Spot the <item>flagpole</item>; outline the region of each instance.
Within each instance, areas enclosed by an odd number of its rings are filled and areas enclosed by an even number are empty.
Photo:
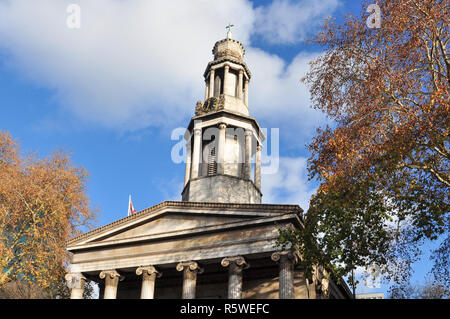
[[[131,195],[129,195],[128,211],[127,217],[128,216],[132,215],[131,214]]]

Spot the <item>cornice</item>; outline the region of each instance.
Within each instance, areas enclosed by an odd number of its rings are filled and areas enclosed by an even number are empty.
[[[142,217],[148,214],[156,212],[165,208],[207,209],[208,210],[227,210],[256,211],[285,211],[300,213],[303,211],[298,205],[270,204],[248,204],[226,203],[191,202],[185,201],[166,201],[138,212],[130,216],[118,220],[109,224],[102,226],[78,236],[68,241],[65,246],[68,246],[76,242],[86,238],[109,230],[121,225]]]

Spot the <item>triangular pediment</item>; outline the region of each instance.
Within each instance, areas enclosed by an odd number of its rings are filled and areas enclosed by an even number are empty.
[[[187,232],[194,232],[200,229],[206,230],[212,227],[224,226],[238,222],[248,221],[250,218],[240,217],[235,217],[228,215],[221,216],[205,214],[169,212],[138,223],[134,223],[125,229],[120,229],[105,236],[93,241],[105,241],[129,239],[136,239],[146,237],[169,237],[175,235],[181,235]]]
[[[138,213],[97,229],[71,240],[68,244],[67,250],[72,250],[109,245],[114,245],[132,243],[143,241],[168,239],[176,237],[193,235],[199,233],[223,231],[229,228],[243,227],[247,225],[263,223],[282,218],[282,215],[286,215],[286,208],[299,208],[298,206],[278,205],[259,205],[203,203],[175,202],[165,202]],[[273,210],[274,206],[285,208]],[[292,218],[292,209],[288,209],[291,213],[289,218]]]

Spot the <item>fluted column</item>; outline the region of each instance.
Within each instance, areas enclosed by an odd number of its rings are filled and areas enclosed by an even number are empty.
[[[185,176],[184,187],[189,182],[190,178],[192,161],[191,139],[191,138],[189,135],[189,138],[186,143],[186,163]]]
[[[221,265],[224,267],[229,267],[228,290],[228,299],[242,299],[242,273],[243,269],[248,269],[249,265],[242,256],[235,256],[233,257],[227,257],[221,260]]]
[[[203,269],[199,266],[197,262],[189,261],[185,262],[180,262],[176,267],[177,271],[183,271],[183,282],[182,295],[182,299],[195,299],[196,291],[196,284],[197,274],[203,273]]]
[[[194,143],[193,147],[192,164],[191,179],[197,178],[199,175],[199,169],[201,150],[201,138],[202,130],[199,128],[194,128]]]
[[[254,182],[256,187],[260,190],[261,190],[261,154],[262,146],[260,145],[258,145],[256,149],[255,164],[255,171]]]
[[[69,273],[67,274],[66,274],[65,278],[67,282],[67,286],[71,289],[71,294],[70,299],[83,299],[84,283],[85,285],[86,278],[80,273]]]
[[[244,174],[244,178],[247,179],[251,179],[251,161],[252,141],[252,131],[250,130],[245,130],[245,159]]]
[[[237,92],[237,98],[241,99],[242,101],[243,97],[243,69],[239,70],[238,82],[237,87],[238,87]]]
[[[272,253],[271,260],[278,262],[279,266],[279,299],[294,299],[294,265],[296,261],[296,256],[292,252],[288,251],[283,251],[279,252]]]
[[[205,101],[209,96],[209,83],[205,81]]]
[[[153,299],[154,297],[154,293],[155,281],[157,277],[161,277],[162,273],[161,273],[153,266],[145,266],[143,267],[138,267],[136,270],[136,274],[140,276],[142,275],[141,300],[142,299]]]
[[[214,84],[215,70],[211,68],[210,70],[209,85],[209,97],[213,97],[214,95]]]
[[[224,174],[225,170],[225,153],[226,133],[226,129],[227,125],[225,123],[221,123],[219,126],[218,146],[217,155],[217,173],[220,174]]]
[[[105,279],[104,299],[116,299],[117,295],[117,290],[119,281],[121,281],[125,278],[119,274],[116,270],[106,270],[101,272],[99,276],[101,279]]]

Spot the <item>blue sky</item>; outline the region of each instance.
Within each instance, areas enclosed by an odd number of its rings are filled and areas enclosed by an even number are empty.
[[[313,35],[325,17],[332,16],[341,21],[346,13],[360,14],[361,8],[359,1],[344,0],[258,1],[237,0],[229,1],[195,1],[41,0],[0,0],[0,129],[9,131],[14,138],[18,139],[23,150],[45,156],[62,147],[72,154],[73,163],[84,167],[90,172],[88,192],[93,208],[99,208],[98,227],[126,216],[129,193],[136,209],[141,210],[166,200],[180,200],[184,175],[184,165],[171,161],[171,150],[178,141],[171,140],[171,131],[186,126],[194,111],[196,101],[203,99],[204,89],[203,71],[212,57],[211,51],[215,41],[225,38],[227,22],[234,23],[233,38],[243,42],[246,52],[246,61],[253,75],[250,85],[250,112],[264,128],[278,128],[280,133],[280,165],[277,173],[262,175],[263,202],[298,204],[306,210],[309,198],[317,186],[306,179],[306,160],[309,154],[305,146],[314,134],[316,127],[325,123],[323,115],[309,107],[309,92],[299,81],[309,67],[307,63],[321,52],[317,46],[305,44],[305,40]],[[81,7],[81,29],[69,29],[65,23],[69,15],[65,10],[73,2]],[[422,278],[429,265],[425,262],[416,267]],[[387,291],[385,285],[376,291]]]

